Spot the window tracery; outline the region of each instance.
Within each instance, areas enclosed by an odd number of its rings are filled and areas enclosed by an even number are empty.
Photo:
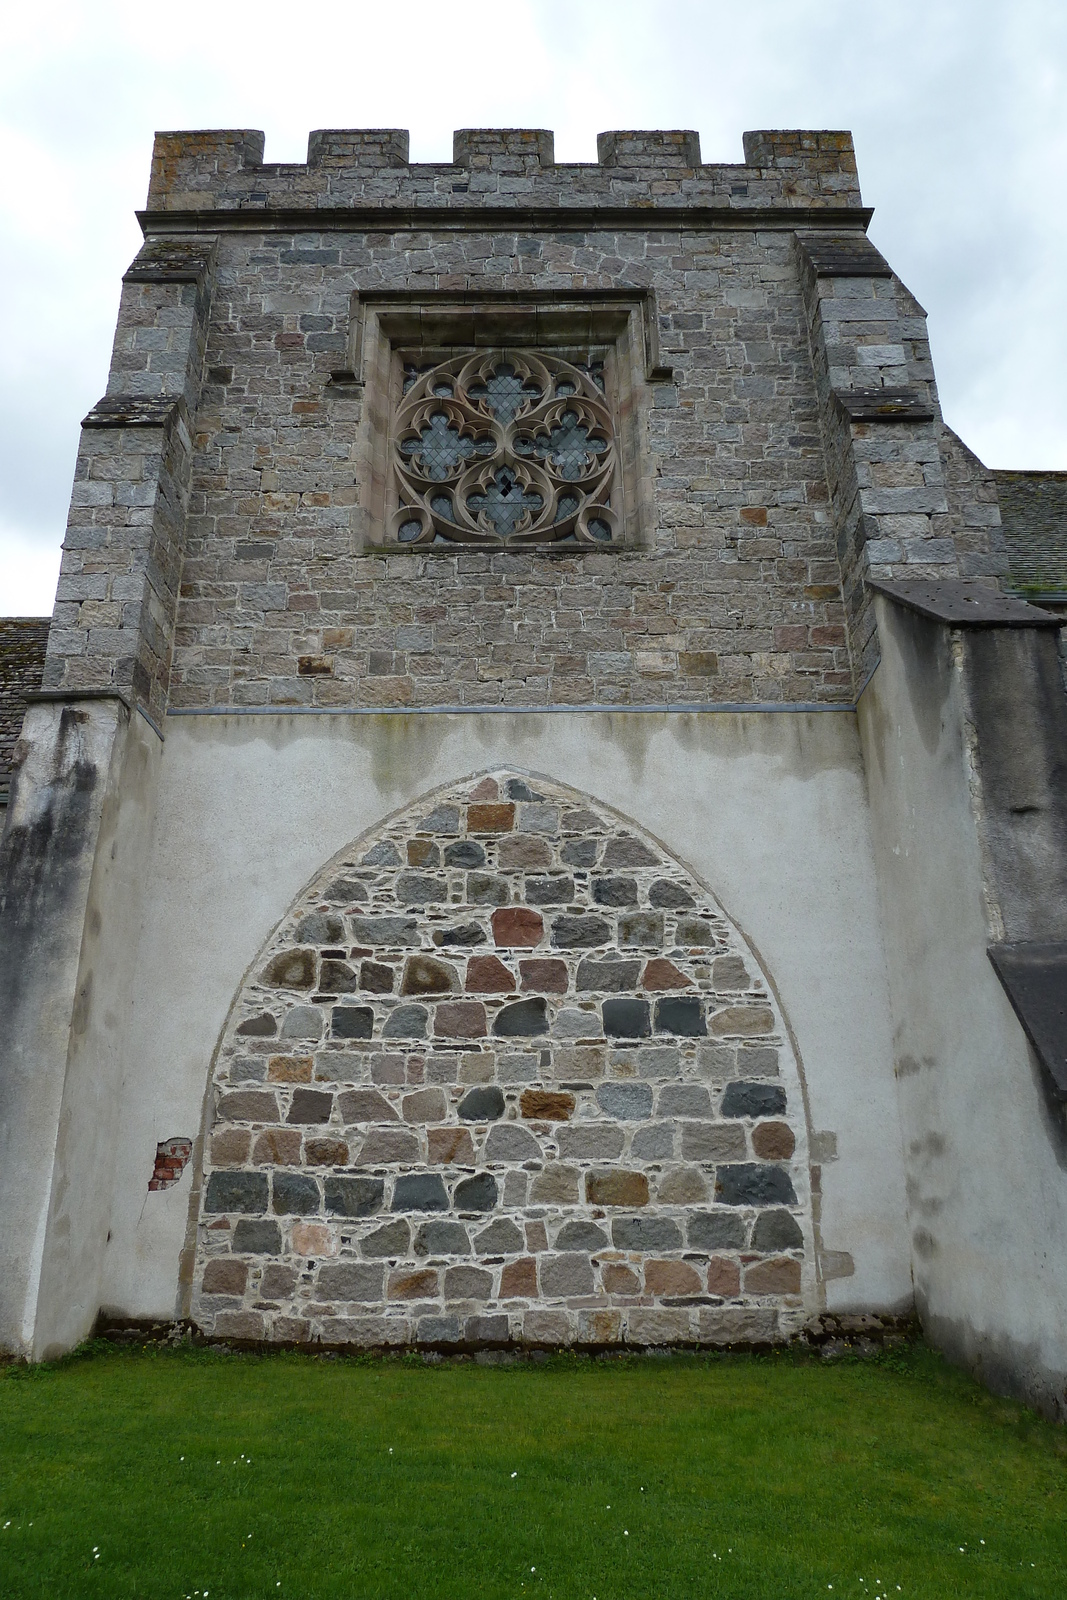
[[[543,351],[498,349],[454,356],[425,369],[405,368],[403,393],[393,421],[393,462],[398,498],[391,529],[395,541],[408,547],[438,543],[523,546],[560,543],[601,548],[617,539],[621,520],[612,500],[617,471],[617,446],[602,364],[581,365]]]

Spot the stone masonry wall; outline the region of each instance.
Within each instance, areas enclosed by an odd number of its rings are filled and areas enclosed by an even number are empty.
[[[50,623],[48,618],[0,618],[0,806],[7,806],[15,744],[19,737],[27,704],[27,695],[40,690]]]
[[[472,220],[470,230],[238,233],[222,237],[201,406],[170,696],[175,707],[817,701],[848,701],[852,682],[803,305],[790,233],[635,228],[528,233],[485,231]],[[352,295],[372,290],[500,292],[558,291],[561,298],[650,285],[656,290],[662,360],[674,368],[674,381],[648,387],[642,421],[655,524],[649,549],[626,553],[433,551],[389,556],[360,554],[355,530],[359,492],[356,462],[364,399],[359,385],[332,386],[329,375],[348,360]]]
[[[431,796],[331,863],[279,926],[239,994],[214,1065],[206,1155],[192,1204],[198,1209],[193,1314],[204,1331],[236,1338],[362,1345],[651,1344],[770,1340],[795,1330],[816,1305],[807,1147],[797,1066],[769,984],[715,899],[654,841],[583,797],[536,779],[502,772]]]

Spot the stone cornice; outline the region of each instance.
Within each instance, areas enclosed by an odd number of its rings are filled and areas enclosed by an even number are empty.
[[[412,230],[542,232],[621,230],[629,231],[706,230],[866,230],[874,213],[872,208],[852,206],[799,205],[788,207],[730,206],[589,205],[542,208],[458,205],[444,206],[356,206],[276,207],[255,205],[194,210],[145,210],[135,213],[144,235],[273,231],[387,233]]]

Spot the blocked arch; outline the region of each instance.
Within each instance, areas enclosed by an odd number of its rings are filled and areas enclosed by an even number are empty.
[[[192,1315],[205,1333],[232,1338],[358,1346],[525,1344],[708,1344],[788,1337],[817,1308],[807,1145],[798,1063],[773,988],[752,950],[705,885],[654,839],[601,803],[542,777],[497,768],[419,798],[336,856],[300,895],[256,958],[236,998],[213,1062],[192,1274]]]

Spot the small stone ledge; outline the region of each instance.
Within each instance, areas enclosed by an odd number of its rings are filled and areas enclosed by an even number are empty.
[[[180,402],[180,397],[173,395],[159,396],[112,395],[102,397],[83,418],[81,427],[91,429],[138,427],[164,428],[170,420],[173,412]]]
[[[849,421],[854,423],[873,422],[929,422],[934,420],[935,414],[933,407],[917,390],[906,388],[878,388],[866,390],[834,390],[834,399]]]
[[[798,242],[816,277],[893,277],[892,268],[863,232],[857,230],[849,233],[797,233]]]
[[[974,580],[933,580],[927,579],[889,580],[867,579],[868,586],[908,609],[952,627],[993,628],[1059,628],[1063,622],[1059,617]]]
[[[200,283],[210,266],[214,241],[157,238],[146,241],[123,276],[123,283]]]

